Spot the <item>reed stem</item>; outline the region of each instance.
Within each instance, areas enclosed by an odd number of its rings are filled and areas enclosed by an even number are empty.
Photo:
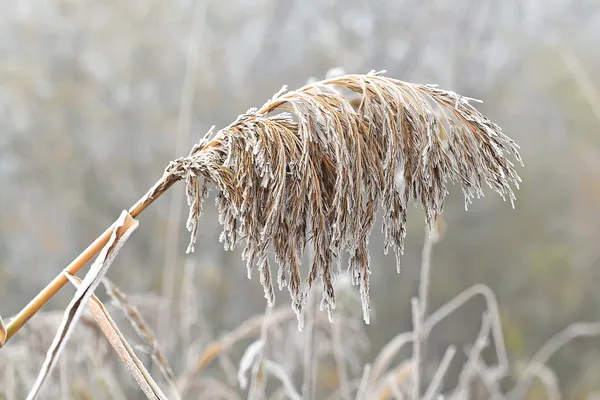
[[[5,334],[0,329],[0,348],[14,336],[30,318],[34,315],[54,296],[69,282],[69,281],[62,271],[43,289],[7,324]],[[64,271],[74,275],[84,267],[106,244],[110,238],[114,227],[113,223],[66,267]],[[129,213],[132,217],[136,218],[141,213],[176,182],[181,178],[166,175],[161,178],[145,196],[141,198],[130,208]]]

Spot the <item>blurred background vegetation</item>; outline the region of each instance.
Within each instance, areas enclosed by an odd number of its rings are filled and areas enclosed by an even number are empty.
[[[523,182],[515,208],[491,195],[472,204],[466,213],[460,191],[451,194],[445,213],[446,232],[433,253],[431,308],[436,308],[470,285],[481,282],[490,286],[498,296],[507,346],[515,365],[531,356],[549,337],[574,321],[600,321],[600,73],[600,3],[595,0],[456,0],[452,1],[382,0],[203,0],[198,7],[194,1],[3,0],[0,23],[0,311],[5,319],[17,312],[80,251],[144,193],[160,177],[169,160],[183,155],[213,124],[221,128],[250,107],[260,105],[284,84],[296,89],[312,77],[322,78],[332,66],[356,74],[385,68],[388,76],[408,81],[430,83],[485,101],[477,107],[521,145],[525,168],[519,169]],[[184,255],[188,237],[178,206],[184,186],[178,186],[141,216],[140,226],[108,274],[128,294],[168,293],[173,278],[175,295],[164,305],[178,311],[181,278],[187,266],[193,269],[197,302],[214,336],[229,331],[251,316],[264,311],[265,301],[258,279],[249,280],[238,250],[226,253],[218,243],[219,228],[214,205],[206,208],[196,253]],[[366,329],[370,345],[362,354],[367,360],[397,333],[411,329],[410,297],[416,294],[423,234],[423,217],[417,209],[412,210],[402,271],[397,275],[392,255],[384,257],[378,227],[370,243],[373,268],[371,288],[375,317]],[[566,398],[581,398],[600,389],[600,339],[579,339],[551,358]],[[484,302],[474,301],[431,334],[430,351],[443,352],[448,344],[470,341],[478,331]],[[186,89],[193,92],[193,106],[188,114],[189,132],[179,122]],[[68,287],[48,308],[63,308],[72,292]],[[192,79],[185,79],[191,52],[198,55]],[[287,292],[277,293],[278,305],[289,301]]]

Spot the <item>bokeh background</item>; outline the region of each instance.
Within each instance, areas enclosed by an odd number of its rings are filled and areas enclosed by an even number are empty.
[[[0,312],[6,321],[157,180],[170,160],[185,155],[213,124],[220,129],[250,107],[259,106],[285,83],[292,89],[304,85],[310,77],[323,78],[335,66],[353,74],[385,69],[386,75],[411,82],[430,83],[485,101],[478,108],[520,144],[525,167],[518,170],[524,180],[514,209],[491,193],[465,210],[460,190],[453,190],[446,207],[444,237],[434,248],[430,308],[435,309],[472,284],[485,283],[497,294],[506,342],[514,366],[530,358],[549,337],[575,321],[600,321],[600,29],[600,2],[593,0],[429,0],[213,0],[195,1],[1,0],[0,23]],[[153,295],[175,311],[179,307],[182,277],[191,270],[197,303],[213,336],[218,336],[266,308],[258,277],[248,281],[239,250],[226,253],[218,241],[219,229],[214,203],[208,201],[196,252],[187,256],[183,186],[177,186],[140,217],[140,226],[109,271],[109,277],[131,296]],[[410,297],[416,294],[424,229],[422,213],[412,210],[402,271],[397,275],[393,256],[384,256],[378,226],[370,242],[372,264],[371,291],[375,318],[365,329],[370,344],[360,355],[367,361],[398,333],[411,329]],[[583,398],[600,389],[600,338],[585,338],[569,343],[550,360],[565,398]],[[474,300],[432,333],[431,352],[472,340],[479,328],[484,301]],[[63,308],[73,292],[67,287],[46,309]],[[288,292],[277,292],[278,305],[288,302]]]

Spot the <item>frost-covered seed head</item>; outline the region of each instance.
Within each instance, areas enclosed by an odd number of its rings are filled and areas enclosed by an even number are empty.
[[[280,288],[287,285],[292,297],[294,310],[301,316],[310,287],[319,279],[323,286],[323,305],[331,313],[335,306],[333,279],[343,250],[349,253],[348,270],[354,283],[360,285],[365,322],[370,320],[369,289],[370,261],[367,245],[376,213],[380,208],[383,218],[384,252],[391,248],[396,254],[398,267],[403,250],[409,201],[413,201],[424,209],[426,221],[430,231],[442,211],[448,183],[460,184],[466,203],[483,194],[483,186],[487,185],[512,203],[515,198],[512,187],[518,187],[520,179],[506,155],[511,153],[521,163],[517,145],[494,124],[469,104],[469,99],[431,85],[412,84],[370,73],[366,75],[343,75],[310,84],[298,90],[287,92],[283,89],[259,109],[251,109],[230,125],[214,134],[210,132],[192,151],[189,156],[172,162],[165,173],[186,181],[190,212],[187,227],[193,233],[189,251],[193,251],[202,202],[207,197],[208,182],[218,189],[217,202],[223,231],[220,238],[228,250],[241,240],[246,240],[243,254],[249,273],[257,265],[269,304],[274,302],[273,282],[268,255],[272,252],[279,268],[277,279]],[[302,284],[300,264],[308,240],[312,243],[313,252],[309,274]]]

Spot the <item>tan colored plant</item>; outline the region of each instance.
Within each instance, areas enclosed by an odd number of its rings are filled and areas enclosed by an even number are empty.
[[[520,179],[505,154],[513,153],[520,162],[517,145],[471,105],[465,97],[427,85],[411,84],[371,73],[367,75],[347,75],[311,84],[295,91],[285,93],[285,87],[259,109],[251,109],[230,125],[215,134],[211,133],[193,149],[188,158],[179,161],[176,174],[186,180],[190,212],[187,228],[193,233],[189,251],[193,251],[202,203],[207,196],[207,182],[217,186],[220,221],[224,228],[221,237],[226,249],[231,248],[243,237],[246,241],[243,256],[247,261],[248,275],[256,265],[268,300],[272,305],[274,294],[268,255],[271,249],[279,266],[277,277],[279,287],[288,286],[300,321],[308,291],[315,281],[322,280],[324,289],[323,306],[331,313],[335,306],[333,283],[336,262],[339,273],[342,250],[349,252],[349,271],[360,286],[365,321],[369,322],[369,279],[370,269],[367,245],[377,210],[382,209],[386,251],[392,247],[399,263],[406,231],[407,210],[411,199],[423,207],[430,231],[442,212],[448,182],[459,183],[467,201],[483,195],[482,185],[486,184],[512,202],[515,198],[511,185],[518,186]],[[300,265],[308,237],[311,241],[314,253],[306,284],[301,288]],[[354,102],[349,93],[361,96]]]
[[[331,313],[335,306],[333,278],[341,268],[342,250],[349,253],[349,268],[355,284],[360,284],[365,322],[369,320],[369,257],[367,245],[377,210],[382,210],[385,251],[392,247],[399,261],[403,248],[409,202],[413,201],[424,209],[427,224],[431,228],[442,211],[448,183],[460,184],[467,203],[482,195],[485,184],[512,202],[515,198],[512,188],[521,181],[507,155],[512,153],[520,163],[518,146],[469,103],[470,99],[434,86],[408,83],[385,77],[378,73],[347,75],[313,83],[294,91],[286,92],[284,87],[259,109],[250,109],[230,125],[215,133],[211,132],[192,149],[189,156],[171,162],[160,180],[128,212],[134,218],[179,180],[185,180],[190,213],[187,226],[193,235],[188,250],[194,251],[202,206],[210,186],[216,187],[223,241],[227,250],[245,238],[243,257],[247,260],[248,274],[256,265],[269,303],[274,303],[274,292],[268,256],[271,250],[279,267],[277,281],[280,288],[288,286],[300,322],[308,290],[319,279],[323,284],[323,307]],[[1,346],[69,280],[62,273],[0,331]],[[65,270],[67,274],[75,274],[106,244],[114,229],[113,225],[73,261]],[[312,265],[303,286],[300,270],[302,256],[309,240],[313,249]]]

